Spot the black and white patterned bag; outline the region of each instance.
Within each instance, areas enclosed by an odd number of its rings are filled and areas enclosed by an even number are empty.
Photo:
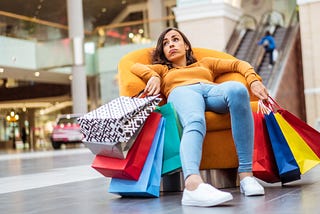
[[[161,100],[158,95],[154,96],[149,96],[142,98],[121,96],[84,115],[78,119],[80,126],[81,131],[84,135],[84,141],[89,142],[118,142],[122,143],[124,142],[128,142],[135,133],[144,123],[146,119],[155,108],[159,104]]]
[[[93,154],[98,155],[116,158],[121,159],[125,159],[129,151],[133,145],[137,138],[143,126],[141,126],[134,134],[129,140],[128,142],[88,142],[83,140],[83,142],[86,146],[89,150],[90,149]]]

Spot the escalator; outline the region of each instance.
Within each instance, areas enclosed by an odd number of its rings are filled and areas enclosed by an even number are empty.
[[[246,50],[249,50],[255,37],[255,31],[250,29],[247,29],[245,32],[245,33],[234,55],[236,58],[247,61],[247,57],[248,51]]]
[[[248,50],[251,48],[252,42],[255,38],[256,30],[257,26],[257,22],[255,18],[249,15],[243,15],[240,19],[236,25],[232,34],[228,42],[224,51],[234,56],[239,59],[246,60],[247,60],[248,56]]]
[[[286,26],[280,25],[267,25],[270,23],[264,23],[260,22],[256,29],[249,33],[247,32],[242,38],[240,43],[235,47],[233,47],[234,53],[228,53],[232,54],[238,58],[249,62],[255,69],[262,78],[264,85],[268,88],[270,95],[278,101],[281,105],[283,107],[304,121],[306,118],[305,105],[304,86],[302,62],[302,57],[300,31],[298,18],[298,14],[295,10],[292,14],[291,18]],[[275,38],[278,52],[278,56],[277,60],[272,68],[268,67],[269,63],[269,59],[262,46],[257,46],[257,42],[267,30],[269,30]]]

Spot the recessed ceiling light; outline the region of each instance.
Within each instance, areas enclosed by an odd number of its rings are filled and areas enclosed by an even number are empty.
[[[34,74],[34,76],[39,77],[40,76],[40,72],[36,71]]]
[[[104,13],[108,10],[106,8],[102,8],[101,11],[102,12]]]

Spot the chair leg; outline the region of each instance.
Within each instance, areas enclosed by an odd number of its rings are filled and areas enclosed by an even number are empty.
[[[239,180],[237,170],[236,168],[232,168],[228,169],[216,169],[204,170],[200,170],[200,173],[204,181],[205,182],[210,184],[217,188],[231,188],[239,186]],[[160,190],[163,192],[170,192],[183,191],[184,187],[184,181],[182,172],[180,171],[181,172],[176,172],[172,174],[166,175],[163,176],[161,182]]]
[[[237,170],[236,168],[231,168],[229,169],[219,169],[201,170],[200,172],[202,177],[204,181],[205,182],[210,184],[217,188],[232,188],[238,186],[239,186],[239,182]]]
[[[165,192],[176,192],[183,191],[184,187],[184,180],[182,171],[178,171],[180,172],[171,173],[173,174],[164,175],[161,180],[160,191]]]

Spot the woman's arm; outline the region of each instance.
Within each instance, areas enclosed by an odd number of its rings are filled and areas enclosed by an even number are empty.
[[[203,59],[203,63],[208,65],[210,70],[215,74],[238,72],[244,76],[249,86],[254,81],[260,80],[253,68],[248,62],[237,59],[225,59],[208,57]]]
[[[160,75],[155,71],[159,70],[156,68],[159,66],[155,65],[147,65],[139,63],[135,63],[131,68],[131,72],[138,76],[145,82],[147,82],[152,76],[156,76],[160,77]]]
[[[152,76],[148,81],[145,88],[144,92],[146,92],[148,96],[152,95],[156,95],[160,93],[161,85],[161,80],[159,76]]]
[[[211,58],[212,71],[215,73],[223,73],[234,72],[238,72],[244,76],[253,94],[257,96],[259,99],[263,99],[263,100],[268,98],[268,92],[266,88],[261,81],[261,77],[260,79],[254,70],[254,69],[248,62],[237,59],[228,60],[224,59],[217,59],[213,58],[212,60]]]
[[[158,72],[155,71],[161,71],[161,69],[159,69],[163,66],[157,65],[146,65],[139,63],[137,63],[133,65],[131,69],[131,72],[138,76],[145,82],[146,82],[146,86],[144,90],[146,93],[147,91],[147,95],[155,95],[160,93],[161,79],[161,78]]]
[[[261,81],[255,81],[251,83],[250,88],[253,94],[259,98],[259,99],[263,100],[267,100],[268,98],[268,91]]]

